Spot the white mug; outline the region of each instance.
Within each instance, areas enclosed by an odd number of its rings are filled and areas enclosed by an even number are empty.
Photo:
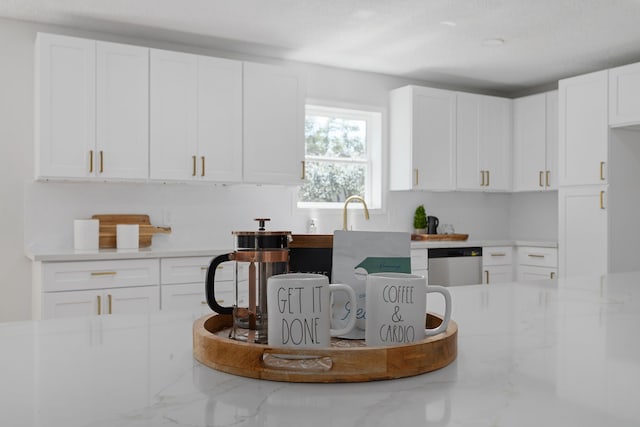
[[[355,312],[349,318],[346,326],[341,329],[330,329],[331,309],[330,293],[337,291],[343,291],[347,293],[351,302],[355,304],[356,298],[355,293],[350,286],[342,284],[329,284],[328,277],[320,274],[300,273],[292,273],[270,276],[267,281],[268,345],[276,347],[313,348],[321,348],[330,346],[331,337],[347,334],[354,328],[356,319]]]
[[[426,337],[444,332],[448,325],[451,314],[451,297],[448,289],[440,286],[427,286],[426,280],[423,276],[401,273],[375,273],[367,275],[367,284],[365,341],[368,346],[393,346],[422,340]],[[445,301],[445,313],[442,323],[435,329],[425,329],[427,294],[434,292],[442,294]]]

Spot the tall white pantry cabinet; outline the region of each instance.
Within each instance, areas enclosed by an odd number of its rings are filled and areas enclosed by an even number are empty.
[[[559,84],[559,268],[561,276],[600,275],[609,272],[640,270],[640,224],[636,218],[640,207],[640,133],[633,128],[633,120],[628,118],[631,113],[627,110],[623,126],[615,121],[615,114],[611,114],[620,103],[620,98],[640,97],[640,90],[636,93],[617,90],[614,80],[618,78],[617,69],[601,71],[563,80]],[[640,121],[640,109],[636,109],[636,126]],[[636,67],[636,77],[640,75]]]

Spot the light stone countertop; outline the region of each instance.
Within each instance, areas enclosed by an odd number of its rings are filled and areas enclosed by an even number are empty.
[[[32,261],[52,262],[130,259],[208,256],[215,256],[233,251],[233,249],[209,248],[184,248],[158,249],[150,247],[149,248],[131,249],[120,250],[116,249],[102,249],[95,251],[82,251],[71,249],[46,249],[26,250],[25,255]],[[411,241],[411,249],[426,248],[464,247],[479,246],[483,247],[494,246],[529,246],[557,248],[557,242],[510,240],[469,240],[465,241]]]
[[[183,312],[133,316],[118,315],[0,324],[0,426],[64,427],[221,426],[365,426],[369,427],[414,426],[623,427],[640,425],[640,338],[640,272],[607,276],[545,281],[452,287],[453,317],[459,328],[457,360],[440,370],[405,379],[349,384],[299,384],[256,380],[222,373],[199,364],[192,356],[192,324],[201,314]],[[429,298],[429,310],[439,312],[438,298]]]

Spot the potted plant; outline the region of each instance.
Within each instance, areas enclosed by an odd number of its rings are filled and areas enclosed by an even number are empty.
[[[413,220],[414,230],[415,234],[426,234],[427,228],[427,218],[425,209],[423,205],[421,205],[416,208],[414,216],[414,222]]]

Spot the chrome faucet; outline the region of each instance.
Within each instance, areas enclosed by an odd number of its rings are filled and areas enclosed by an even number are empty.
[[[365,219],[369,220],[369,213],[368,208],[365,201],[363,197],[356,195],[355,195],[348,197],[345,201],[343,211],[343,230],[348,230],[347,225],[347,207],[349,203],[356,200],[361,201],[364,207],[364,211]]]

